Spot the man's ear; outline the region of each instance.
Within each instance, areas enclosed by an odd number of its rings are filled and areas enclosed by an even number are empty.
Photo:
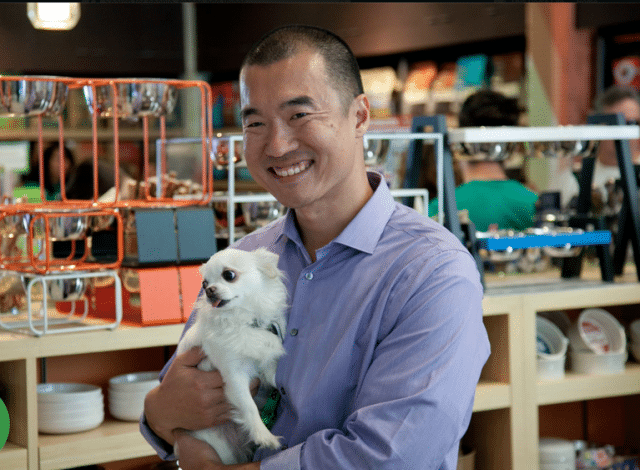
[[[355,107],[356,123],[356,137],[362,137],[367,132],[370,122],[370,105],[368,99],[365,94],[359,94],[355,99],[353,105]]]

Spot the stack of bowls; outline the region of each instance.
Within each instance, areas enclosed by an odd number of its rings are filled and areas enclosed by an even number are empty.
[[[576,454],[573,442],[565,439],[549,438],[542,438],[539,442],[539,466],[540,470],[576,470]]]
[[[565,373],[565,362],[567,349],[569,341],[564,335],[558,326],[551,321],[538,315],[536,321],[537,365],[538,377],[542,379],[554,380],[563,378]]]
[[[93,385],[76,383],[47,383],[38,385],[37,391],[38,409],[38,428],[40,433],[59,434],[73,433],[90,430],[100,425],[104,419],[104,399],[101,388]]]
[[[578,373],[591,374],[606,374],[623,372],[627,356],[625,328],[610,314],[605,310],[597,308],[585,309],[579,316],[577,322],[572,325],[568,333],[571,346],[571,356],[572,370]]]
[[[144,399],[149,391],[159,384],[159,371],[152,372],[140,372],[121,375],[114,377],[109,380],[109,411],[114,418],[126,421],[138,421],[143,411],[144,405]]]
[[[636,361],[640,362],[640,319],[633,321],[630,325],[630,347],[632,354]]]

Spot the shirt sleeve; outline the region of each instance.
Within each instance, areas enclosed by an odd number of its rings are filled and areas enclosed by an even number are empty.
[[[380,470],[391,469],[455,470],[459,443],[469,424],[477,382],[490,351],[486,330],[482,321],[482,289],[473,259],[466,253],[453,251],[442,255],[447,258],[436,268],[423,266],[407,272],[396,283],[393,294],[389,297],[386,314],[372,360],[364,377],[355,390],[353,407],[340,429],[322,429],[308,437],[299,449],[299,462],[295,461],[296,453],[289,449],[262,460],[261,469],[289,468],[306,470],[375,468]]]

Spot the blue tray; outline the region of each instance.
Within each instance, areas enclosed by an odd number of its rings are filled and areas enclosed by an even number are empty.
[[[477,241],[478,247],[493,251],[501,251],[509,248],[516,249],[521,249],[537,247],[563,247],[569,245],[574,246],[607,245],[611,243],[611,231],[605,230],[579,233],[570,233],[534,235],[528,235],[496,238],[492,237],[478,237]]]

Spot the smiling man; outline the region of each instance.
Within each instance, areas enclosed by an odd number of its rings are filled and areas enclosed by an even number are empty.
[[[285,216],[239,240],[234,247],[249,250],[264,246],[280,256],[279,267],[285,272],[289,295],[288,330],[283,343],[287,354],[279,362],[276,377],[280,398],[271,432],[282,437],[280,450],[258,449],[251,462],[231,467],[247,469],[456,469],[459,442],[469,424],[477,381],[490,349],[482,317],[482,289],[475,262],[463,245],[442,226],[394,200],[382,175],[365,170],[362,139],[370,123],[369,103],[363,92],[358,65],[348,46],[333,33],[315,27],[289,26],[268,33],[247,55],[240,74],[245,159],[253,178],[290,209]],[[162,383],[147,396],[140,429],[164,459],[174,458],[171,445],[177,441],[181,450],[180,465],[183,470],[229,468],[221,464],[212,448],[180,430],[212,426],[230,418],[219,373],[196,370],[201,354],[196,350],[173,357],[162,372]],[[195,311],[184,329],[194,323]]]

